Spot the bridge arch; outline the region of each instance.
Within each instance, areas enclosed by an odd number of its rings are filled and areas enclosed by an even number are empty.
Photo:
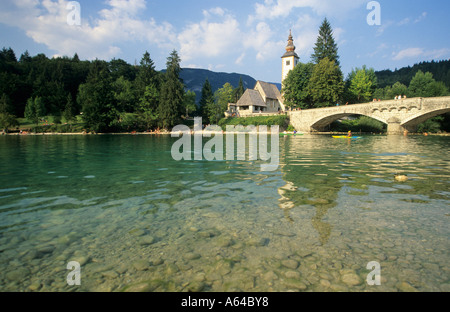
[[[329,125],[335,121],[336,121],[345,117],[358,115],[359,116],[365,116],[376,120],[381,122],[385,124],[388,124],[388,122],[378,116],[370,114],[356,113],[339,113],[335,114],[332,114],[324,117],[312,123],[311,128],[312,131],[322,131]]]
[[[431,118],[450,112],[450,108],[441,108],[443,109],[438,109],[424,113],[420,113],[410,117],[404,120],[401,124],[401,126],[408,130],[412,132],[416,131],[418,125],[422,123]]]

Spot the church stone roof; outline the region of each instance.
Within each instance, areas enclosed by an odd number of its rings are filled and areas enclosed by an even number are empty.
[[[265,107],[267,106],[263,100],[259,92],[255,90],[249,89],[247,89],[242,96],[238,101],[236,105],[239,106],[254,106]]]
[[[257,84],[259,83],[266,97],[267,98],[271,99],[280,100],[281,98],[281,94],[276,85],[269,83],[261,81],[258,81]]]

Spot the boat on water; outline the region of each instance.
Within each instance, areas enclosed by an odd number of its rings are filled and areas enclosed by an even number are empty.
[[[352,137],[346,136],[331,136],[334,138],[340,138],[355,139],[359,139],[363,137],[357,136],[350,136]]]

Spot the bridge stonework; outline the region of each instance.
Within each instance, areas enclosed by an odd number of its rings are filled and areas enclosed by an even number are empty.
[[[428,119],[445,113],[450,112],[450,96],[446,97],[424,98],[416,98],[382,101],[359,104],[304,110],[289,112],[290,123],[299,131],[307,133],[325,131],[325,128],[334,121],[347,116],[354,115],[361,115],[373,118],[387,124],[387,134],[403,134],[405,130],[409,132],[415,132],[418,125]]]

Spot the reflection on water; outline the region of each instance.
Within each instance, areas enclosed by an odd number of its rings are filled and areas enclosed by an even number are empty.
[[[0,288],[5,291],[301,291],[449,291],[448,243],[449,191],[449,158],[448,137],[372,136],[358,140],[334,139],[328,136],[280,137],[280,164],[278,172],[261,172],[259,161],[173,161],[169,153],[174,139],[163,136],[86,136],[40,137],[0,137]],[[66,285],[67,263],[74,260],[81,264],[82,276],[80,287]],[[369,270],[365,267],[371,260],[381,263],[381,286],[368,286],[365,280]],[[399,182],[394,179],[395,174],[407,175],[407,181]]]

